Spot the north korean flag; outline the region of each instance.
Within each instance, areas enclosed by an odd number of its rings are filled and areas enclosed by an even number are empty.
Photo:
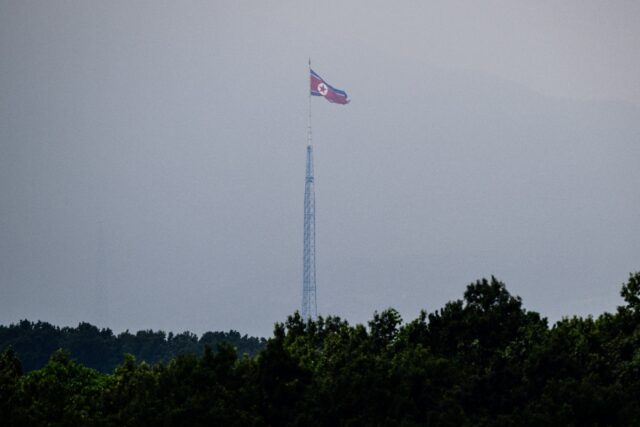
[[[340,104],[348,104],[350,101],[346,92],[335,88],[328,84],[316,73],[312,70],[310,70],[310,85],[311,95],[316,96],[322,96],[330,102]]]

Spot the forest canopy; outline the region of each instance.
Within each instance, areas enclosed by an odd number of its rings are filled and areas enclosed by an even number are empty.
[[[160,345],[131,344],[133,334],[114,336],[108,331],[97,331],[87,324],[67,330],[40,323],[25,322],[0,329],[4,347],[10,335],[12,344],[0,355],[0,418],[4,425],[61,425],[131,426],[162,425],[289,426],[617,426],[640,425],[640,273],[634,273],[622,287],[623,304],[613,313],[604,313],[596,318],[567,317],[551,326],[537,313],[524,309],[520,298],[510,294],[503,283],[494,278],[480,280],[468,286],[462,298],[406,323],[394,308],[375,313],[367,325],[352,325],[337,316],[305,321],[296,313],[274,327],[273,336],[264,342],[230,333],[215,341],[189,335],[156,338]],[[30,371],[39,361],[21,354],[22,344],[18,329],[26,331],[25,335],[42,352],[53,351],[43,366]],[[81,351],[102,348],[106,363],[101,364]],[[103,370],[119,352],[127,352],[109,372]],[[43,338],[49,334],[57,337],[54,345]],[[155,350],[163,345],[183,351]],[[190,341],[192,347],[174,344]]]
[[[123,359],[125,354],[133,355],[137,361],[153,365],[159,362],[166,362],[181,354],[203,355],[205,346],[215,348],[218,343],[225,342],[235,347],[240,355],[246,353],[253,356],[265,346],[266,338],[249,337],[233,330],[226,332],[206,332],[200,337],[188,331],[179,334],[167,333],[163,331],[141,330],[134,334],[126,331],[116,335],[108,328],[100,329],[84,321],[76,327],[57,327],[42,321],[34,322],[23,320],[15,324],[4,326],[0,325],[0,349],[12,348],[20,355],[23,371],[29,371],[43,367],[53,352],[58,349],[66,349],[72,358],[84,366],[106,373],[112,372]]]

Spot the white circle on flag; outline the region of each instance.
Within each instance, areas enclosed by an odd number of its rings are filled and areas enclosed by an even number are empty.
[[[323,96],[324,96],[327,94],[328,90],[327,85],[326,87],[325,83],[322,82],[318,84],[317,89],[319,93]]]

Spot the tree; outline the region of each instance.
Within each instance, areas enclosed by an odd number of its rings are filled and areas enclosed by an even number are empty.
[[[48,362],[42,369],[30,372],[20,379],[19,388],[15,396],[16,410],[13,412],[18,425],[47,425],[56,426],[79,425],[97,425],[102,418],[102,414],[100,394],[103,386],[104,376],[96,371],[82,366],[72,360],[67,351],[59,350],[54,352]]]
[[[627,303],[627,308],[632,311],[636,313],[640,314],[640,271],[630,275],[628,282],[625,285],[624,283],[621,291],[621,295]]]
[[[15,395],[17,390],[18,382],[22,375],[22,365],[15,352],[10,346],[9,348],[0,354],[0,420],[4,420],[10,425],[13,420],[12,409],[15,404]]]

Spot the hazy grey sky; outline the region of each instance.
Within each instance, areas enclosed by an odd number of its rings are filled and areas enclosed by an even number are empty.
[[[308,91],[307,57],[328,82],[347,91],[353,102],[344,107],[313,99],[317,216],[318,309],[321,314],[338,314],[354,322],[367,321],[374,310],[394,306],[407,320],[461,296],[468,282],[494,274],[531,309],[557,321],[562,315],[600,313],[622,303],[617,292],[630,271],[640,270],[640,3],[635,1],[304,2],[0,1],[0,324],[27,318],[72,325],[85,320],[121,330],[146,328],[195,331],[236,329],[249,334],[269,335],[273,324],[299,308],[301,298],[303,197]]]

